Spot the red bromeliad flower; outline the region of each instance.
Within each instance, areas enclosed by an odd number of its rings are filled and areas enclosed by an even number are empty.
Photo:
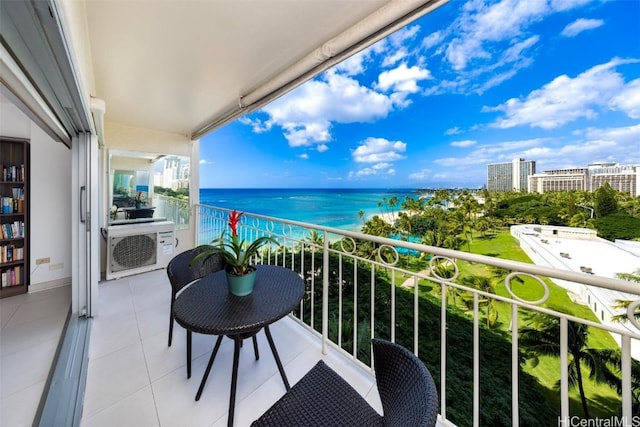
[[[229,218],[229,226],[231,230],[232,234],[232,236],[237,237],[238,233],[237,232],[237,226],[240,220],[240,217],[244,214],[241,212],[237,212],[235,209],[230,213]]]

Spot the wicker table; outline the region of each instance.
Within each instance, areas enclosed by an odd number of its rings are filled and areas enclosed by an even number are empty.
[[[304,293],[304,282],[300,276],[292,270],[276,266],[257,266],[258,271],[253,293],[247,296],[240,297],[229,294],[224,271],[214,273],[199,279],[183,291],[175,301],[173,311],[176,322],[187,330],[187,377],[191,376],[191,348],[192,332],[219,335],[197,393],[195,400],[199,400],[223,337],[226,336],[234,340],[234,353],[228,421],[229,426],[233,425],[234,410],[240,347],[243,340],[254,336],[263,328],[287,392],[290,387],[268,326],[294,310],[301,300]],[[258,355],[256,346],[256,360]]]

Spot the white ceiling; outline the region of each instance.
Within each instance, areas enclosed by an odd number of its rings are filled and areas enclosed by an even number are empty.
[[[291,65],[388,3],[417,3],[403,0],[226,0],[118,1],[88,0],[86,6],[95,79],[95,96],[106,101],[105,121],[190,135],[203,126],[238,108],[239,97],[250,92]]]

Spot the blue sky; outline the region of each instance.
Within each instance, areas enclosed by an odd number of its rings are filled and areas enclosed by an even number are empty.
[[[537,171],[585,165],[597,161],[614,161],[624,164],[640,164],[640,0],[548,0],[452,1],[259,110],[200,139],[200,188],[379,188],[478,187],[486,184],[486,165],[520,157],[537,162]]]

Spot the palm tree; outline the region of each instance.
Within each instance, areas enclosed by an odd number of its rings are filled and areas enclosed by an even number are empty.
[[[410,216],[405,212],[400,212],[398,216],[397,222],[397,226],[401,231],[402,232],[411,235],[412,226],[411,225],[411,216]]]
[[[387,237],[391,234],[393,230],[390,224],[385,221],[379,216],[375,215],[369,220],[365,224],[362,229],[363,233],[372,235],[377,236]]]
[[[491,223],[487,217],[481,217],[483,218],[479,218],[476,222],[476,230],[480,232],[483,237],[485,237],[487,232],[491,229]]]
[[[611,320],[615,322],[624,323],[629,320],[626,311],[630,304],[634,302],[634,300],[617,299],[615,305],[611,308],[618,309],[625,309],[624,313],[612,316]],[[640,283],[640,269],[636,269],[633,273],[617,273],[615,277],[625,280]],[[634,315],[635,319],[640,319],[640,308],[637,306]]]
[[[467,243],[467,248],[468,252],[471,252],[470,245],[471,222],[469,218],[460,210],[456,210],[450,213],[447,218],[447,223],[452,234],[457,235],[463,235]]]
[[[404,201],[401,204],[401,208],[409,212],[409,216],[412,216],[423,211],[424,209],[424,199],[420,198],[417,199],[410,196],[406,196]]]
[[[487,293],[494,294],[496,293],[490,278],[483,276],[473,275],[475,276],[464,276],[461,280],[462,284],[469,287],[480,290]],[[486,306],[486,314],[487,328],[491,328],[495,325],[498,319],[499,313],[496,307],[496,303],[495,299],[486,297],[479,298],[479,304]],[[473,299],[463,300],[469,310],[473,309]]]
[[[609,349],[607,350],[602,350],[603,359],[609,368],[611,372],[616,374],[612,376],[606,375],[605,381],[610,386],[616,390],[619,395],[622,395],[621,352],[617,349]],[[633,413],[638,414],[640,410],[640,363],[632,358],[631,360],[631,391],[633,402]]]
[[[390,209],[391,217],[391,222],[395,224],[396,216],[396,214],[395,209],[398,204],[398,197],[396,196],[392,196],[388,201],[388,205]]]
[[[365,219],[364,221],[365,214],[364,210],[359,210],[358,212],[358,216],[362,221],[364,226],[365,223]]]
[[[569,381],[569,387],[578,388],[585,418],[590,419],[583,381],[583,368],[587,368],[589,372],[589,378],[599,383],[609,383],[609,379],[615,376],[608,365],[609,357],[605,349],[596,349],[588,347],[588,326],[581,323],[568,321],[568,354],[570,358],[568,369]],[[536,313],[528,317],[530,321],[528,325],[520,329],[519,341],[527,350],[526,357],[530,359],[535,366],[538,362],[540,356],[560,357],[560,318],[543,313]],[[557,387],[561,384],[559,379],[555,386]]]
[[[309,236],[310,237],[306,237],[305,236],[304,241],[308,242],[312,245],[318,246],[322,247],[324,242],[322,236],[318,231],[314,230],[311,230]]]

